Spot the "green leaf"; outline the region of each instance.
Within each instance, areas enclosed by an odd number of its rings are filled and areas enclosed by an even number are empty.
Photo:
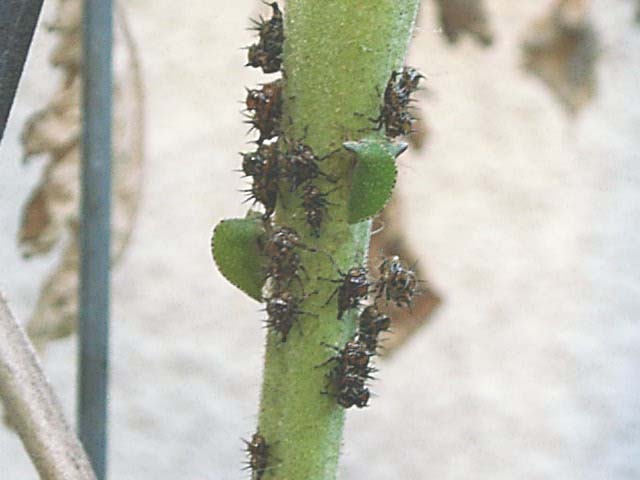
[[[389,200],[396,182],[397,170],[395,161],[396,157],[406,150],[408,144],[404,143],[394,144],[384,139],[363,139],[356,142],[344,142],[343,147],[355,153],[357,160],[352,176],[351,189],[348,208],[348,222],[354,224],[373,216],[382,210]]]
[[[212,252],[214,260],[219,270],[228,281],[257,301],[262,301],[261,291],[265,281],[266,259],[261,253],[258,244],[259,237],[265,233],[261,221],[255,218],[245,218],[243,219],[227,219],[220,222],[214,229],[212,240]]]

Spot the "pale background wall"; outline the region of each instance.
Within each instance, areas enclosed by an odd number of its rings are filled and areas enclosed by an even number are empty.
[[[603,46],[598,71],[600,90],[596,100],[572,123],[539,82],[520,71],[518,40],[530,21],[544,11],[549,2],[488,1],[497,38],[497,46],[484,52],[467,41],[452,50],[441,39],[429,3],[409,61],[427,74],[433,94],[425,110],[434,130],[430,145],[415,159],[402,159],[401,185],[411,240],[446,299],[436,318],[393,358],[383,364],[371,409],[349,413],[342,466],[343,479],[640,479],[640,124],[640,28],[632,22],[634,2],[622,0],[593,1],[594,22]],[[113,281],[113,357],[111,427],[111,479],[243,479],[241,438],[253,432],[259,390],[263,337],[258,306],[228,285],[213,268],[208,247],[211,227],[221,218],[242,215],[237,153],[247,141],[239,112],[244,88],[266,78],[241,66],[244,53],[238,49],[251,41],[246,19],[255,7],[253,0],[231,2],[136,0],[128,2],[129,17],[142,54],[147,96],[148,155],[142,208],[130,248]],[[54,259],[22,261],[15,244],[20,209],[39,174],[37,162],[23,169],[17,136],[26,117],[46,102],[58,78],[45,66],[50,34],[39,30],[0,155],[0,285],[20,318],[26,318],[34,307],[39,286]],[[52,345],[45,360],[47,370],[71,417],[73,413],[75,338]],[[17,439],[0,428],[0,479],[28,480],[37,478]]]

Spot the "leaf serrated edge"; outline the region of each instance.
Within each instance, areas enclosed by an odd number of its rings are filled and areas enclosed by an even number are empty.
[[[348,223],[352,225],[371,219],[381,213],[391,200],[397,182],[398,170],[395,160],[399,156],[406,151],[408,147],[408,143],[404,142],[392,143],[386,139],[382,140],[371,138],[364,138],[357,141],[349,141],[343,142],[343,147],[353,153],[357,157],[361,156],[362,150],[367,146],[373,144],[377,145],[394,159],[394,179],[390,188],[390,192],[382,206],[373,214],[365,216],[359,216],[356,218],[348,217]]]

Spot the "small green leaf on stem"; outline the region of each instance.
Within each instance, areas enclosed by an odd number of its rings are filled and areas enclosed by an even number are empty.
[[[385,139],[363,139],[356,142],[343,142],[344,148],[355,153],[356,157],[356,163],[352,175],[351,189],[348,208],[348,220],[351,225],[374,216],[382,210],[389,200],[396,182],[397,172],[395,161],[396,157],[406,150],[408,144],[404,143],[394,144]]]
[[[255,300],[262,301],[261,291],[265,281],[266,259],[261,253],[258,243],[259,239],[265,232],[261,220],[254,218],[245,218],[243,219],[231,219],[223,220],[215,227],[212,239],[212,253],[217,267],[227,280]]]

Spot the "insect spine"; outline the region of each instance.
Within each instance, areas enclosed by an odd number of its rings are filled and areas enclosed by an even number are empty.
[[[368,405],[370,394],[367,384],[376,370],[370,363],[370,359],[377,355],[379,347],[379,335],[390,330],[391,318],[380,312],[377,302],[382,298],[395,303],[399,307],[410,307],[413,297],[416,293],[417,278],[413,269],[405,266],[398,256],[384,257],[378,269],[380,275],[377,281],[369,282],[366,267],[352,267],[345,273],[338,270],[339,278],[330,281],[338,284],[327,303],[337,294],[338,298],[338,319],[342,319],[343,314],[350,309],[359,309],[363,300],[371,293],[375,293],[374,303],[363,308],[359,313],[356,332],[343,348],[331,347],[338,353],[324,364],[334,362],[334,367],[326,374],[332,394],[340,406],[347,408],[354,406],[361,408]]]

